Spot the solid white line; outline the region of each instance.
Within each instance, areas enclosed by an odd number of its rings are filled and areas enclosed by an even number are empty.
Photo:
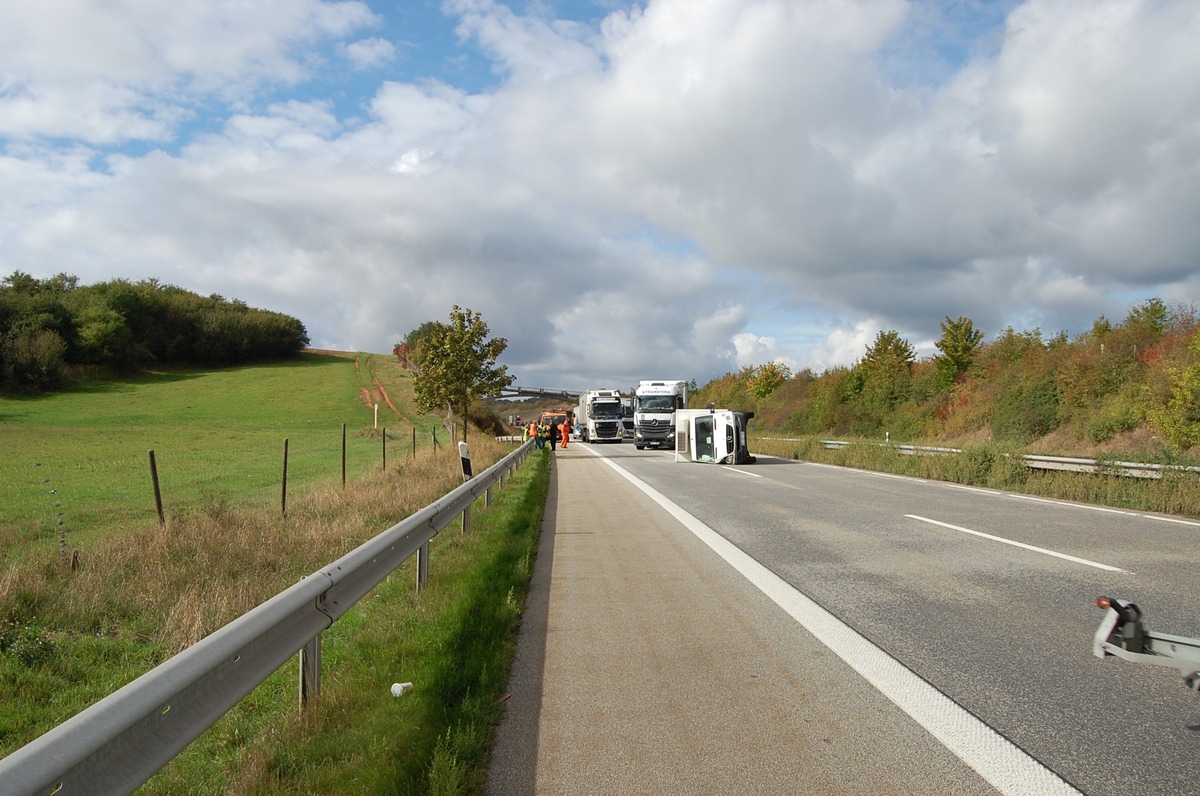
[[[1076,503],[1053,499],[1044,498],[1022,494],[1012,493],[1002,493],[1008,496],[1017,499],[1051,504],[1071,508],[1076,508],[1101,512],[1119,514],[1133,516],[1137,516],[1134,512],[1086,504]]]
[[[686,511],[606,457],[596,455],[667,511],[909,716],[1003,795],[1080,794],[1075,788],[900,663]]]
[[[765,477],[760,474],[753,473],[733,467],[718,465],[723,471],[735,473],[755,478],[761,478]]]
[[[1077,557],[1067,554],[1027,544],[931,519],[906,513],[905,517],[957,531],[1051,556],[1107,571],[1129,574],[1127,570]]]
[[[1154,515],[1142,514],[1144,515],[1136,515],[1147,519],[1163,521],[1163,522],[1174,523],[1192,526],[1200,527],[1200,522],[1175,518],[1173,517],[1165,517]]]

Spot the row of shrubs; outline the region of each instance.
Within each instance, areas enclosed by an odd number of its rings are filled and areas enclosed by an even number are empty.
[[[1065,332],[1046,338],[1039,329],[1023,332],[1008,328],[988,342],[977,332],[976,344],[960,355],[958,371],[944,367],[947,356],[916,359],[910,346],[900,339],[888,367],[879,367],[878,349],[890,333],[884,333],[859,363],[818,373],[806,369],[781,383],[768,397],[753,394],[753,368],[712,381],[691,398],[693,407],[707,403],[755,410],[757,428],[796,435],[812,434],[867,439],[942,441],[990,439],[1007,444],[1025,445],[1053,433],[1086,446],[1102,445],[1128,432],[1143,431],[1157,441],[1162,456],[1170,460],[1200,445],[1200,326],[1194,306],[1172,306],[1154,298],[1132,308],[1124,322],[1114,325],[1101,316],[1089,331],[1070,339]]]
[[[76,277],[63,274],[41,280],[18,271],[0,281],[0,389],[8,391],[53,389],[66,383],[74,373],[90,368],[105,374],[126,374],[151,365],[227,366],[296,356],[310,342],[301,321],[280,313],[248,307],[245,303],[215,295],[205,297],[152,279],[135,282],[119,279],[82,287]]]

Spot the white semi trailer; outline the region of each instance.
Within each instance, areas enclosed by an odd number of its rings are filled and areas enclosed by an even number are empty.
[[[586,443],[605,442],[620,442],[623,435],[621,412],[621,397],[618,390],[587,390],[581,394],[576,414],[576,420],[581,440]]]
[[[647,447],[675,447],[675,414],[677,410],[686,408],[688,401],[688,382],[681,380],[642,380],[635,391],[635,406],[634,419],[635,445],[639,451]]]

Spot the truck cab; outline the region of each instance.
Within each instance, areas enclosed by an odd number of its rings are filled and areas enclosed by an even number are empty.
[[[580,431],[581,440],[586,443],[592,443],[606,441],[621,442],[623,431],[621,419],[621,397],[619,391],[613,390],[588,390],[581,395],[576,414],[576,423]]]
[[[749,453],[747,434],[748,422],[756,413],[714,409],[711,405],[706,410],[684,409],[676,412],[675,440],[677,456],[692,462],[730,464],[751,464],[757,460]]]
[[[686,408],[688,400],[688,382],[681,380],[663,380],[659,381],[641,381],[635,391],[634,434],[635,447],[639,450],[649,447],[669,448],[675,446],[675,421],[676,411]]]

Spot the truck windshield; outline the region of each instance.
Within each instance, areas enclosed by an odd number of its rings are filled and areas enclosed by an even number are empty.
[[[621,408],[619,403],[600,403],[594,402],[591,406],[591,416],[596,419],[618,419],[621,415]]]
[[[716,454],[714,434],[714,422],[712,417],[708,415],[703,415],[695,418],[695,460],[701,462],[716,462]]]
[[[638,410],[644,412],[670,412],[675,410],[676,406],[676,396],[670,395],[665,396],[643,396],[638,398]]]

